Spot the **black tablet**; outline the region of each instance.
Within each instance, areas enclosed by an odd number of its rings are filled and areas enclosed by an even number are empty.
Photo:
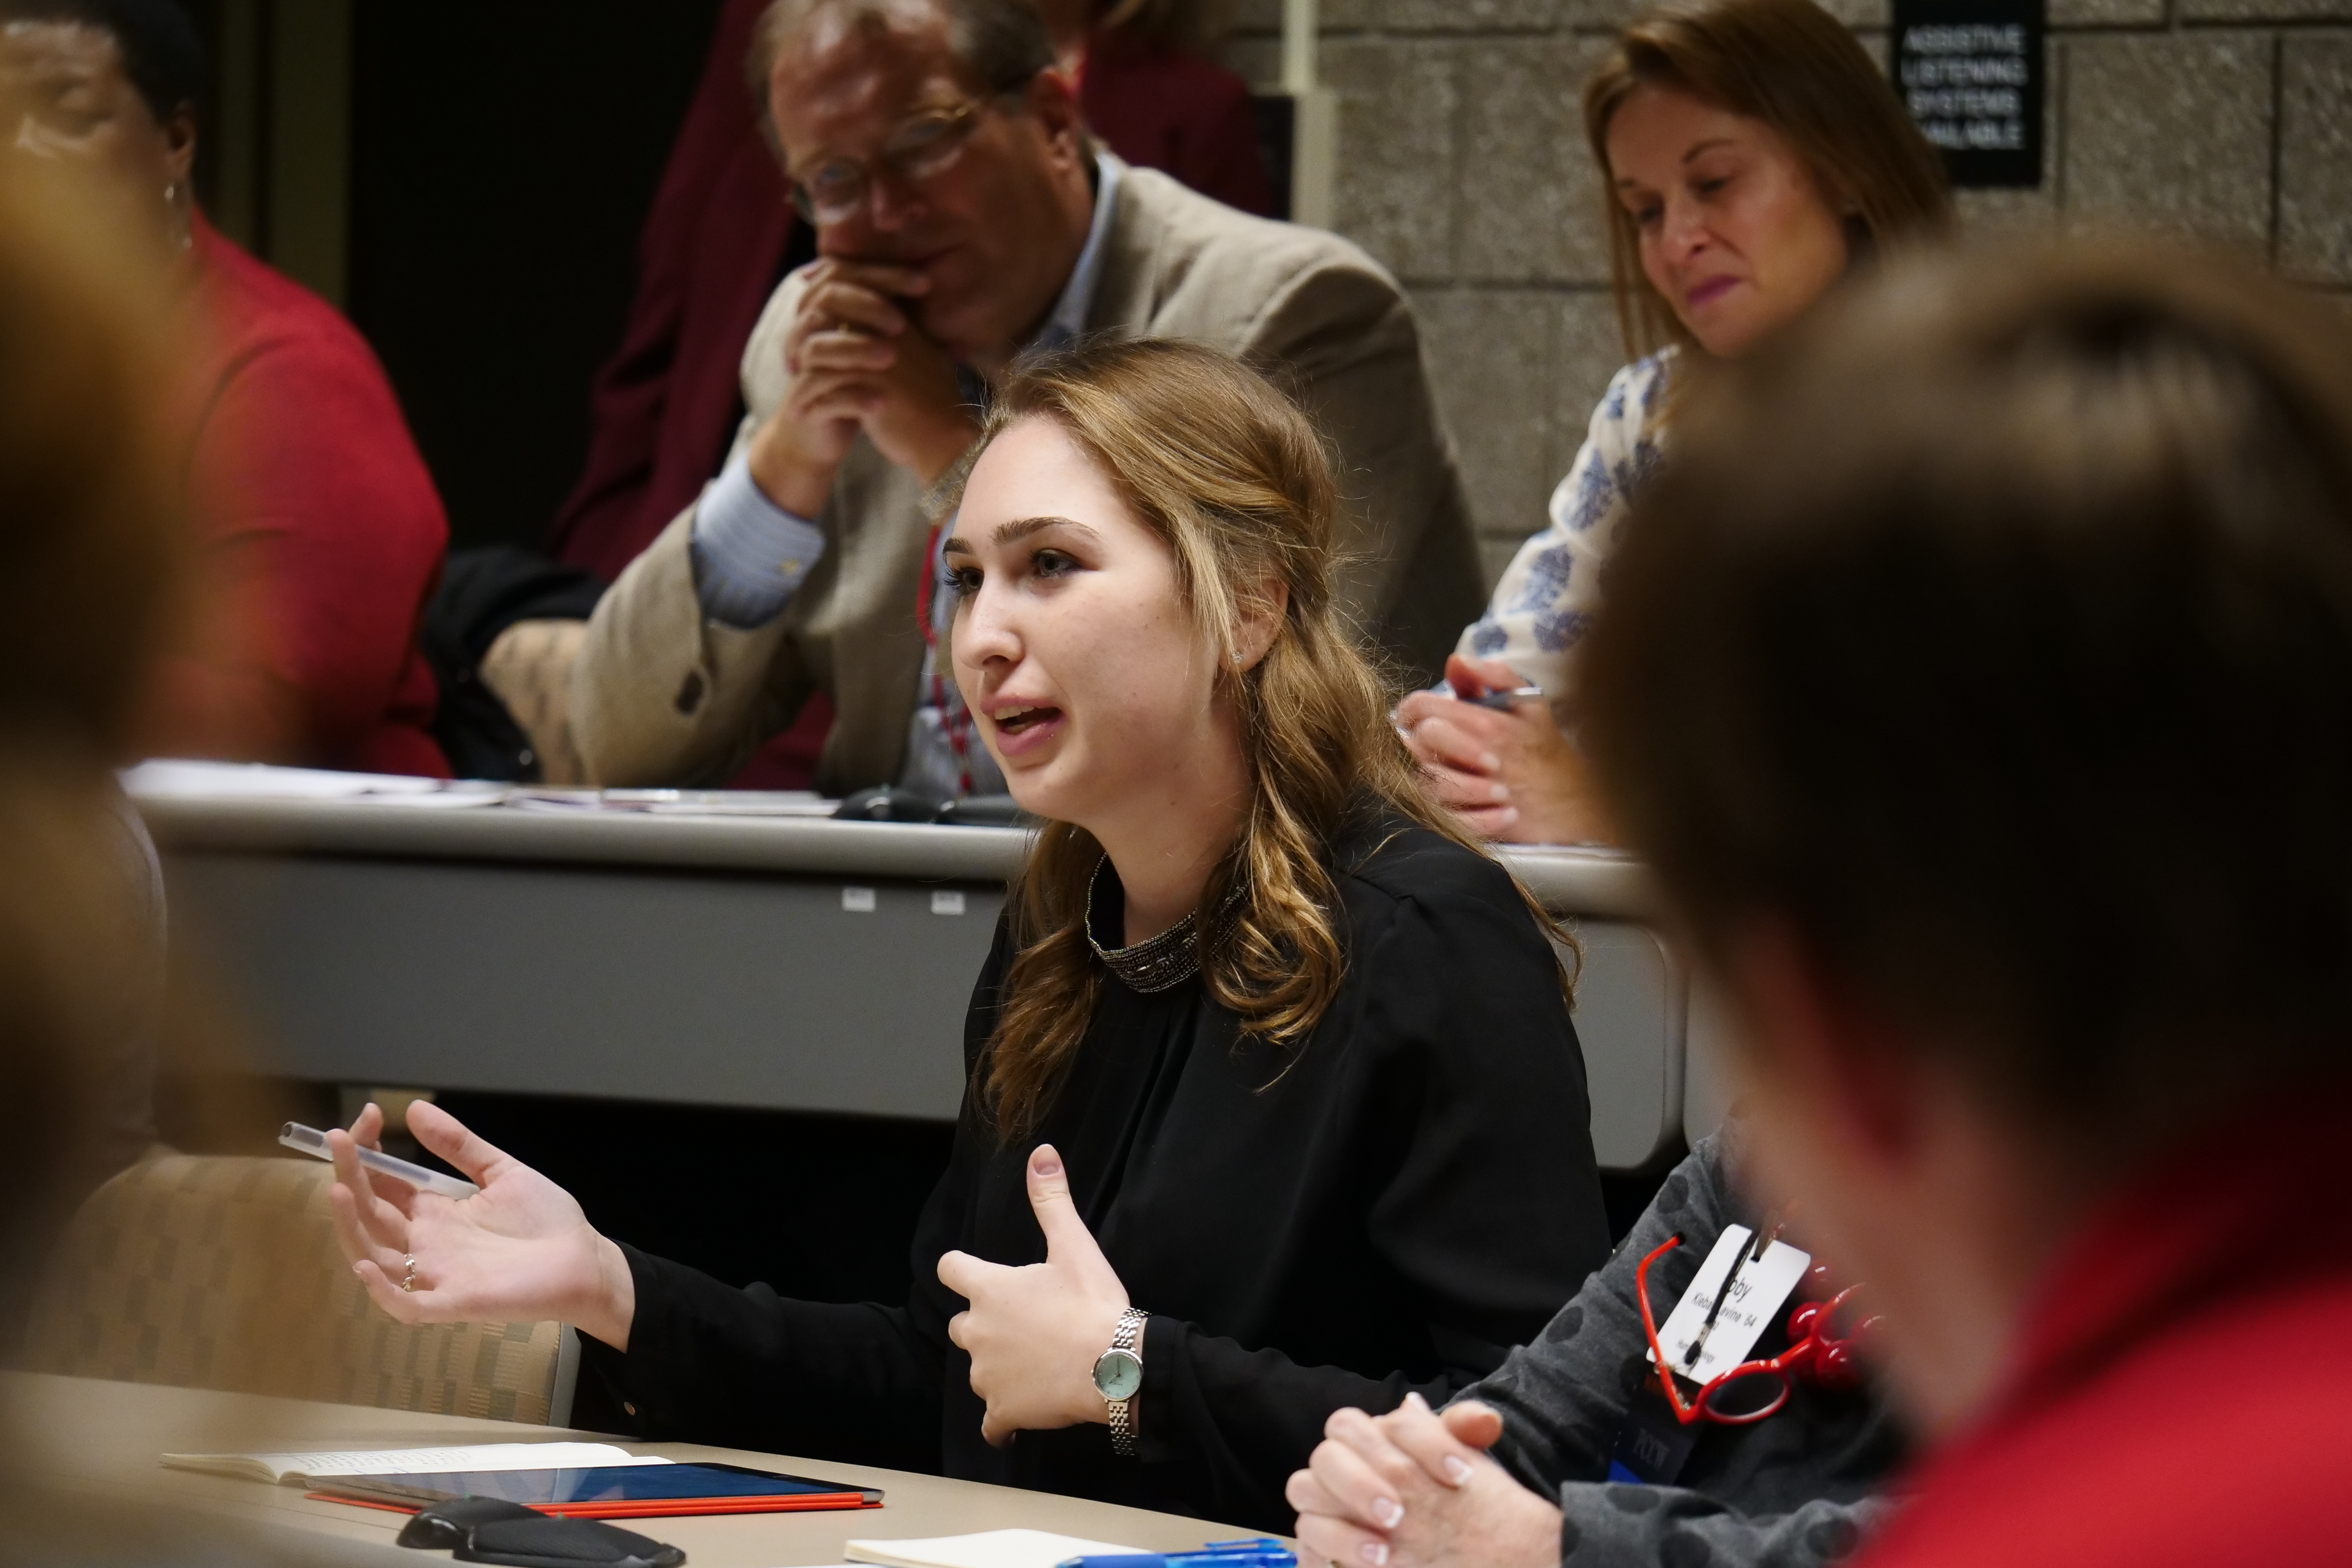
[[[455,1497],[492,1497],[567,1517],[623,1518],[729,1512],[761,1512],[860,1509],[880,1506],[884,1494],[878,1489],[724,1464],[696,1462],[538,1469],[383,1474],[319,1479],[310,1495],[415,1510]]]

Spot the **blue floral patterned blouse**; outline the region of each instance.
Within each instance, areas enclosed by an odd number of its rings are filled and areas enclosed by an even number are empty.
[[[1570,470],[1549,499],[1549,526],[1527,539],[1500,579],[1485,615],[1465,631],[1456,650],[1467,657],[1504,660],[1530,684],[1539,685],[1557,709],[1570,692],[1570,654],[1588,628],[1600,599],[1607,562],[1626,518],[1631,497],[1657,464],[1663,398],[1677,349],[1671,347],[1618,371],[1592,415],[1588,436]]]

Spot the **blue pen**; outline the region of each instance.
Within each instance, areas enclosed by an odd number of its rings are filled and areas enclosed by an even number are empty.
[[[1212,1542],[1193,1552],[1110,1554],[1068,1558],[1056,1568],[1297,1568],[1297,1556],[1278,1540],[1271,1537]]]

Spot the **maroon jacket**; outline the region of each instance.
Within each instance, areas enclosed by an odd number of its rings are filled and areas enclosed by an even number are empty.
[[[1271,187],[1258,140],[1249,86],[1235,73],[1190,54],[1113,34],[1098,35],[1090,47],[1080,81],[1080,105],[1089,127],[1127,163],[1165,171],[1193,189],[1240,210],[1268,216],[1274,212]]]

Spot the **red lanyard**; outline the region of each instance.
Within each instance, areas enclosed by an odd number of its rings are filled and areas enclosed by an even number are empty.
[[[1677,1420],[1685,1426],[1703,1419],[1727,1425],[1745,1425],[1759,1421],[1780,1411],[1790,1396],[1793,1378],[1801,1374],[1827,1387],[1851,1387],[1860,1375],[1853,1347],[1881,1321],[1875,1314],[1862,1320],[1851,1332],[1840,1336],[1835,1330],[1836,1314],[1864,1288],[1859,1284],[1843,1289],[1826,1302],[1809,1300],[1798,1304],[1787,1321],[1791,1347],[1771,1360],[1745,1362],[1715,1377],[1687,1402],[1683,1398],[1658,1334],[1645,1284],[1651,1264],[1684,1242],[1678,1233],[1650,1252],[1636,1267],[1635,1289],[1643,1322],[1655,1364],[1658,1383]]]
[[[918,616],[929,655],[931,701],[940,717],[940,727],[958,765],[959,796],[970,796],[976,792],[971,763],[971,721],[970,712],[941,674],[940,644],[934,618],[941,566],[937,555],[943,525],[934,523],[927,538],[918,591]]]

